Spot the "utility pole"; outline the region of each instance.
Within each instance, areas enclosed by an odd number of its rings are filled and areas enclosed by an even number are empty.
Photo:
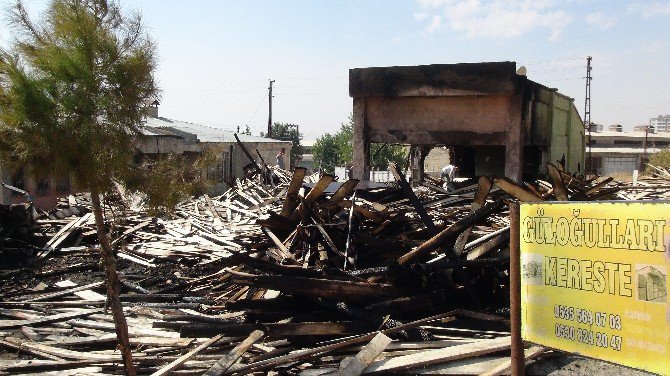
[[[592,148],[591,125],[591,80],[592,78],[591,73],[592,67],[591,65],[592,57],[588,55],[587,60],[587,67],[586,84],[585,101],[584,122],[588,132],[588,154],[587,167],[585,173],[594,173],[592,157]]]
[[[268,96],[269,100],[269,113],[268,118],[267,135],[266,137],[270,138],[272,134],[272,100],[273,96],[272,94],[273,84],[276,80],[269,80],[269,89],[268,87],[269,92]]]
[[[639,170],[639,171],[643,171],[645,167],[647,158],[647,149],[648,135],[650,130],[650,126],[646,126],[645,129],[645,136],[643,144],[643,156],[640,161]]]

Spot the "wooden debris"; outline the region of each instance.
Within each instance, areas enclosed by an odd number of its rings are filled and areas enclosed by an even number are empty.
[[[424,184],[403,180],[387,185],[351,180],[339,183],[331,176],[309,175],[299,167],[294,173],[265,165],[264,176],[230,182],[232,187],[219,196],[203,196],[178,204],[172,214],[152,218],[130,195],[110,194],[102,204],[118,263],[131,347],[139,374],[236,374],[278,372],[284,374],[344,374],[441,371],[470,373],[505,372],[503,361],[509,347],[507,307],[509,225],[506,202],[530,201],[661,198],[670,191],[670,183],[664,178],[640,179],[635,187],[609,179],[583,178],[549,165],[549,181],[538,180],[519,185],[504,179],[482,178],[442,187],[440,180],[428,178]],[[19,353],[30,361],[0,362],[0,373],[93,372],[105,374],[121,373],[120,356],[115,347],[115,323],[105,309],[104,273],[98,267],[99,253],[95,229],[90,218],[91,196],[83,194],[61,199],[58,208],[35,219],[32,242],[17,243],[30,258],[40,251],[39,261],[19,266],[0,265],[5,282],[0,288],[0,353]]]

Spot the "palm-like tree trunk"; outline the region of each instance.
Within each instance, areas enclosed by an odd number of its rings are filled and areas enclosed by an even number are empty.
[[[116,262],[108,235],[105,229],[102,209],[100,201],[99,192],[91,188],[92,208],[95,219],[98,237],[101,250],[101,256],[105,267],[107,279],[107,296],[114,320],[117,337],[119,343],[118,345],[122,355],[126,375],[131,376],[135,376],[136,372],[133,363],[131,349],[130,351],[129,337],[127,324],[120,298],[120,284],[116,269]]]

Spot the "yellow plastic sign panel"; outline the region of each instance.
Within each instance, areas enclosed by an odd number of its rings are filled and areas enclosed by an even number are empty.
[[[562,350],[670,376],[670,309],[668,303],[668,272],[670,268],[670,203],[575,203],[566,203],[521,204],[520,212],[522,336],[524,340]]]

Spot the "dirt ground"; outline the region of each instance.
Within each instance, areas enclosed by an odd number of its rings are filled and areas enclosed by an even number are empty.
[[[551,376],[572,376],[576,375],[601,376],[627,375],[634,376],[638,376],[657,375],[655,374],[606,362],[573,355],[560,355],[556,356],[549,356],[539,359],[526,367],[526,375]]]

